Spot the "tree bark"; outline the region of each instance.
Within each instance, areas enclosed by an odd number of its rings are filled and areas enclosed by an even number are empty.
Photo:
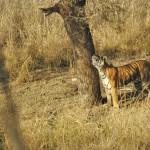
[[[98,71],[94,68],[91,61],[91,57],[95,54],[95,50],[92,37],[89,26],[85,19],[85,11],[84,6],[86,2],[86,0],[60,0],[58,3],[51,7],[45,8],[41,8],[42,11],[48,15],[54,12],[55,12],[59,13],[62,17],[64,21],[65,27],[70,38],[75,48],[75,57],[77,70],[78,84],[78,90],[81,97],[86,103],[91,104],[95,103],[100,102],[101,96],[100,88]]]

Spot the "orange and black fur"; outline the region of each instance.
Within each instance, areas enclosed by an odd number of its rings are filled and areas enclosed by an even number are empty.
[[[110,105],[112,100],[114,108],[115,107],[119,107],[118,102],[118,97],[117,90],[118,86],[123,85],[125,85],[131,82],[133,82],[135,87],[139,93],[142,89],[142,84],[145,83],[147,84],[149,89],[150,89],[150,62],[145,60],[138,60],[123,66],[115,67],[113,65],[109,65],[106,61],[107,56],[101,57],[97,55],[93,55],[92,58],[92,64],[98,69],[100,78],[102,81],[103,85],[104,85],[107,97],[108,105]],[[150,91],[149,94],[150,96]]]

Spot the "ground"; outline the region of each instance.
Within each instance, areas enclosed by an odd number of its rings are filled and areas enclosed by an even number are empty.
[[[132,149],[149,149],[150,130],[150,119],[149,115],[150,111],[150,103],[144,96],[141,102],[141,97],[133,97],[125,98],[125,95],[121,97],[121,103],[120,101],[121,108],[118,110],[112,109],[106,109],[105,106],[93,106],[93,108],[87,108],[83,106],[81,101],[77,94],[77,83],[73,80],[77,77],[69,70],[59,70],[51,71],[47,70],[43,71],[39,70],[33,73],[33,81],[28,83],[13,85],[12,83],[12,88],[13,98],[17,106],[22,134],[25,140],[26,145],[28,145],[29,149],[40,149],[44,150],[59,149],[84,149],[116,149]],[[11,149],[8,145],[7,138],[3,135],[3,131],[0,130],[0,137],[2,145],[4,145],[4,149]],[[128,89],[132,89],[132,84],[125,88]],[[102,87],[102,93],[105,98],[105,95]],[[131,90],[125,90],[121,93],[128,91],[129,92]],[[121,88],[124,89],[125,87]]]

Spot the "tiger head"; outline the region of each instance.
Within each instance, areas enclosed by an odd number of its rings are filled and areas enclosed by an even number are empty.
[[[98,55],[93,55],[92,58],[92,64],[99,70],[104,66],[105,62],[105,61],[107,58],[107,56],[102,57]]]

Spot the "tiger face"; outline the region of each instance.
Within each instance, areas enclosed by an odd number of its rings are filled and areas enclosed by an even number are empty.
[[[93,55],[92,58],[92,64],[99,70],[104,66],[105,60],[108,58],[106,56],[102,57],[101,57],[98,55]]]

